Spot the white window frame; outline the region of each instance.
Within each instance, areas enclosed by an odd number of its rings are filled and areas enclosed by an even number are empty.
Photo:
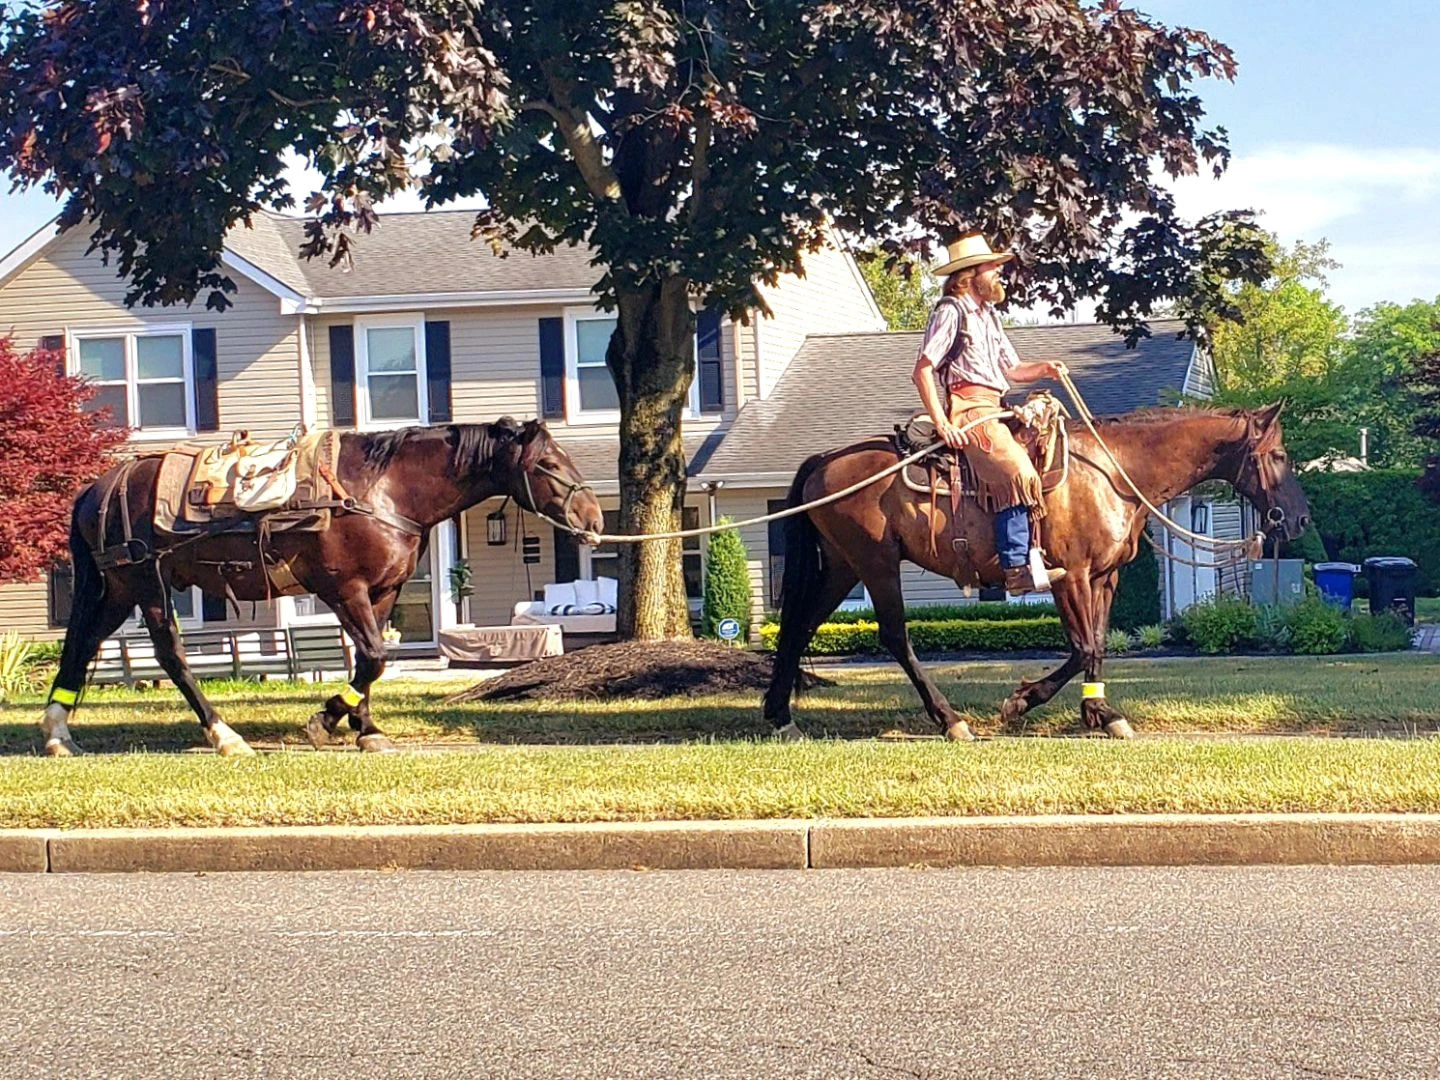
[[[197,586],[192,586],[188,591],[191,597],[193,615],[188,618],[179,618],[180,631],[202,630],[205,626],[202,590]],[[145,629],[138,607],[133,609],[117,632],[125,634],[137,633]]]
[[[408,312],[371,316],[361,316],[354,319],[353,330],[355,341],[357,427],[363,430],[382,430],[428,424],[428,374],[425,344],[425,318],[423,313]],[[369,384],[368,331],[377,329],[410,329],[414,335],[416,366],[418,416],[412,419],[375,419],[371,414]]]
[[[148,427],[131,427],[131,441],[175,441],[195,434],[194,400],[194,368],[191,322],[121,327],[94,327],[66,328],[66,355],[67,371],[73,375],[81,375],[79,345],[84,340],[121,338],[124,342],[127,420],[132,421],[139,419],[137,339],[147,337],[177,336],[181,339],[185,422],[183,426]]]
[[[582,410],[578,375],[578,337],[577,324],[582,321],[611,321],[618,318],[618,314],[605,312],[591,306],[564,308],[564,342],[565,364],[564,387],[564,409],[566,422],[570,424],[618,424],[621,416],[620,409]],[[692,379],[684,416],[687,421],[701,419],[700,404],[700,390],[697,369]],[[698,328],[692,344],[692,356],[698,349]]]

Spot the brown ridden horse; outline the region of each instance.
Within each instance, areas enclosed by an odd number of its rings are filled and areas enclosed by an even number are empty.
[[[892,475],[840,500],[788,519],[779,637],[773,678],[763,702],[764,714],[784,738],[800,736],[789,709],[801,659],[819,625],[860,580],[868,590],[876,612],[880,640],[906,671],[932,720],[952,739],[972,739],[968,724],[959,717],[914,656],[906,628],[899,564],[905,559],[964,585],[997,585],[1002,579],[988,515],[967,497],[955,522],[944,498],[936,506]],[[1050,564],[1065,567],[1069,574],[1056,585],[1054,598],[1072,649],[1064,664],[1038,681],[1022,683],[1000,707],[1001,718],[1009,722],[1049,700],[1080,670],[1088,683],[1100,683],[1111,606],[1119,568],[1136,556],[1149,513],[1091,435],[1073,420],[1070,424],[1071,463],[1067,482],[1047,494],[1040,536]],[[1143,494],[1157,507],[1206,480],[1228,480],[1263,513],[1273,532],[1292,540],[1308,524],[1308,504],[1284,451],[1277,404],[1258,411],[1157,408],[1098,422],[1101,437]],[[876,438],[811,457],[801,466],[789,492],[788,506],[797,506],[843,489],[896,463],[896,451],[888,438]],[[1129,723],[1103,699],[1103,684],[1081,702],[1083,724],[1116,737],[1130,737]]]
[[[345,716],[363,751],[394,749],[371,717],[369,690],[386,665],[381,631],[402,587],[414,571],[432,527],[493,496],[508,495],[523,507],[585,530],[600,532],[604,522],[599,504],[570,459],[542,423],[504,419],[492,424],[458,424],[341,435],[336,475],[362,512],[337,512],[323,531],[278,531],[266,540],[267,550],[288,561],[297,581],[332,609],[356,647],[355,679],[345,691],[330,697],[305,727],[315,746],[327,742]],[[111,473],[93,483],[75,501],[70,537],[75,593],[59,669],[41,723],[47,753],[55,757],[78,753],[66,723],[86,680],[87,668],[101,643],[138,607],[160,663],[198,716],[210,744],[226,756],[253,752],[204,697],[187,665],[170,603],[170,589],[196,586],[210,595],[260,601],[274,594],[258,558],[255,530],[186,539],[157,533],[153,525],[159,456],[130,464],[122,501]],[[141,559],[101,570],[94,552],[116,548],[125,532],[119,518],[126,511]],[[105,538],[98,537],[102,500],[109,502]]]

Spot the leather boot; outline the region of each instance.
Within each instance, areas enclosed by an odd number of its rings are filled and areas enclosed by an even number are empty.
[[[1004,585],[1006,592],[1012,595],[1021,595],[1037,591],[1028,566],[1004,569]],[[1050,591],[1050,587],[1066,576],[1067,571],[1063,568],[1046,568],[1048,581],[1039,591]]]

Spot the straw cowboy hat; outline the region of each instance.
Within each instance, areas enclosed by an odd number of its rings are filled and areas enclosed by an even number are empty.
[[[970,233],[947,244],[948,261],[933,268],[932,273],[938,276],[944,276],[955,272],[986,263],[1006,263],[1014,258],[1013,252],[1006,251],[998,252],[992,251],[986,239],[980,233]]]

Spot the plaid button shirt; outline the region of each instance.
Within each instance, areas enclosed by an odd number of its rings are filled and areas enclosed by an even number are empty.
[[[981,305],[968,293],[961,297],[944,299],[937,305],[928,325],[919,355],[929,360],[947,388],[967,384],[988,387],[1003,394],[1011,388],[1005,373],[1018,365],[1020,361],[1002,326],[998,312],[993,305]]]

